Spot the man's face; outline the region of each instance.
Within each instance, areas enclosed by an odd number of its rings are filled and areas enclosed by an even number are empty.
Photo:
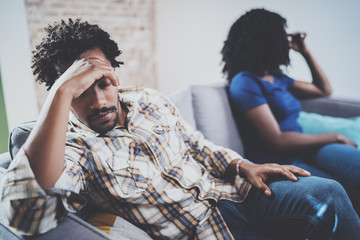
[[[112,129],[117,125],[121,111],[121,107],[118,98],[118,88],[112,84],[108,78],[102,78],[95,81],[91,87],[89,88],[78,97],[73,100],[71,106],[72,110],[79,120],[96,132],[104,133]],[[99,58],[110,64],[110,62],[100,48],[85,51],[79,58]]]

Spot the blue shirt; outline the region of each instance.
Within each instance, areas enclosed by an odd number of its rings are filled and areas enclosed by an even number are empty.
[[[301,109],[301,104],[288,90],[293,86],[294,80],[286,75],[274,76],[274,83],[268,82],[249,72],[243,71],[234,76],[229,87],[230,99],[235,112],[235,116],[239,124],[240,131],[245,135],[244,144],[245,142],[246,155],[251,160],[257,162],[269,162],[279,158],[279,154],[270,149],[250,123],[244,117],[245,112],[256,107],[267,103],[279,125],[281,131],[303,132],[297,121],[298,116]]]

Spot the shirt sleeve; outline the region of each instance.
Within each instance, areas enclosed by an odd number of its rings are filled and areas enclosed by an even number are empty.
[[[178,119],[177,124],[178,129],[188,148],[190,153],[196,161],[200,162],[204,166],[215,176],[222,177],[224,174],[228,166],[233,160],[238,159],[244,159],[239,154],[232,150],[215,144],[205,138],[201,132],[196,130],[185,120],[181,117],[177,109],[173,103],[169,100],[165,99],[167,107],[168,107],[174,116]]]
[[[16,231],[23,235],[34,235],[44,233],[57,226],[59,221],[63,218],[67,211],[75,212],[79,210],[85,205],[86,201],[79,193],[84,184],[84,177],[80,166],[70,159],[66,153],[65,168],[61,176],[52,188],[46,190],[42,189],[36,180],[24,150],[20,149],[19,153],[15,157],[2,179],[0,188],[1,190],[1,201],[3,212],[5,222]],[[70,153],[67,148],[66,152]]]
[[[255,77],[244,73],[240,73],[233,78],[229,87],[229,96],[234,108],[239,112],[244,112],[251,109],[256,107],[267,103],[266,99],[264,96],[261,86],[256,80]]]
[[[286,87],[287,88],[291,88],[294,84],[294,79],[286,75],[282,75],[284,76],[281,78],[284,83],[284,84]]]

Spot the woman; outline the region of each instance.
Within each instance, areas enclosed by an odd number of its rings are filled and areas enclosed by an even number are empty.
[[[335,179],[343,184],[352,199],[354,206],[359,214],[360,192],[360,152],[353,141],[345,136],[337,133],[331,133],[312,135],[304,134],[297,120],[301,107],[300,103],[296,98],[329,96],[332,91],[329,81],[306,46],[305,41],[306,34],[302,33],[287,34],[286,29],[286,20],[278,14],[262,9],[254,9],[243,15],[232,25],[222,51],[224,65],[223,71],[230,83],[229,89],[230,97],[240,129],[245,134],[246,156],[256,163],[272,162],[297,165],[307,170],[313,175]],[[297,81],[285,75],[281,69],[290,64],[289,53],[291,48],[302,55],[308,64],[312,77],[312,82]]]

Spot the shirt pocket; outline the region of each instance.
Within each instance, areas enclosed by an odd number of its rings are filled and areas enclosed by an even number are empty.
[[[155,133],[159,143],[163,146],[167,146],[168,148],[165,147],[165,151],[167,150],[171,150],[172,154],[177,155],[181,154],[183,151],[182,152],[183,147],[183,143],[181,140],[181,138],[179,130],[177,127],[177,118],[173,116],[165,116],[167,117],[162,117],[159,122],[152,127],[153,132]]]
[[[133,142],[129,144],[129,147],[123,147],[115,153],[112,157],[107,160],[107,163],[111,170],[114,180],[110,180],[113,182],[114,181],[115,188],[120,196],[124,197],[131,196],[135,194],[143,191],[147,188],[149,181],[149,174],[146,172],[150,170],[149,169],[146,162],[142,161],[138,162],[136,158],[137,152],[137,148],[131,146],[137,145]]]

